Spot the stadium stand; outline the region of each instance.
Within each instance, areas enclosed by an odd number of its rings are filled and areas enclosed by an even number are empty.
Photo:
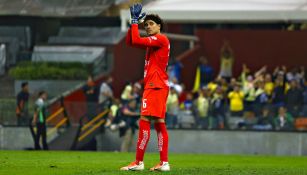
[[[283,131],[304,132],[307,128],[305,109],[307,101],[303,101],[296,106],[289,103],[289,98],[296,102],[297,97],[289,97],[289,90],[306,98],[305,49],[306,43],[306,33],[298,31],[287,32],[280,24],[280,20],[305,19],[300,10],[292,16],[291,11],[287,6],[285,16],[281,18],[277,15],[279,11],[274,11],[273,17],[265,12],[265,23],[272,23],[272,28],[261,29],[261,25],[255,30],[248,24],[240,24],[236,22],[249,21],[258,22],[257,13],[252,9],[255,19],[243,19],[245,15],[240,15],[239,19],[235,18],[236,14],[241,14],[241,9],[223,14],[218,19],[212,18],[220,8],[213,12],[203,9],[196,15],[197,19],[186,21],[194,14],[183,13],[178,8],[175,12],[183,15],[172,15],[170,5],[166,10],[162,8],[159,12],[165,16],[166,21],[170,23],[167,34],[173,43],[172,52],[181,54],[173,55],[170,67],[178,63],[180,71],[177,83],[172,86],[176,90],[178,103],[171,117],[175,118],[168,127],[175,130],[181,128],[196,131],[204,130],[232,130],[245,132],[263,130],[268,131]],[[66,0],[62,1],[29,1],[25,4],[12,0],[0,7],[6,15],[12,14],[65,17],[76,16],[75,24],[65,23],[65,19],[46,19],[46,24],[55,27],[43,33],[37,29],[40,27],[26,26],[0,26],[0,43],[6,43],[7,51],[5,65],[10,67],[22,60],[43,61],[69,61],[88,62],[94,65],[93,74],[97,75],[95,83],[98,88],[104,81],[104,76],[111,73],[115,80],[113,85],[115,97],[120,98],[128,81],[134,85],[142,77],[143,53],[126,47],[124,39],[126,34],[123,30],[127,24],[129,14],[124,10],[121,14],[122,26],[116,26],[105,24],[96,24],[94,16],[103,15],[113,4],[120,3],[113,0],[101,1],[97,0],[83,1]],[[40,83],[51,95],[57,97],[50,101],[48,108],[49,116],[47,120],[48,126],[48,140],[50,149],[57,150],[82,149],[92,141],[95,136],[105,129],[109,130],[108,126],[102,127],[111,119],[109,111],[113,108],[102,109],[97,107],[95,115],[89,117],[86,112],[87,106],[86,98],[83,91],[84,80],[79,80],[83,82],[62,88]],[[234,60],[233,74],[234,84],[218,75],[220,67],[220,52],[224,40],[228,40],[234,52]],[[0,103],[0,124],[6,126],[15,125],[15,100],[4,101]],[[214,79],[201,85],[196,80],[200,56],[206,56],[214,72]],[[242,110],[231,113],[228,95],[233,89],[235,83],[244,94]],[[1,98],[17,92],[12,92],[13,80],[6,77],[0,78],[1,87],[0,94]],[[281,106],[286,107],[287,111],[281,114],[289,116],[291,128],[283,128],[280,115],[277,111]],[[147,8],[152,11],[156,11],[164,1],[169,4],[170,0],[152,2]],[[257,95],[255,91],[261,89],[261,83],[267,83],[273,85],[266,95],[261,91]],[[90,22],[78,25],[79,16],[88,16]],[[280,92],[284,99],[280,101],[282,105],[277,104],[275,95]],[[131,98],[140,97],[132,86],[130,94]],[[297,80],[297,89],[289,87],[293,79]],[[259,74],[255,74],[259,68],[267,65],[267,69]],[[268,116],[261,113],[265,106],[271,112]],[[226,17],[230,25],[216,24],[211,23],[221,23]],[[210,22],[214,27],[208,29],[205,22]],[[272,78],[268,83],[265,79],[267,73]],[[266,100],[260,102],[261,95],[268,96]],[[121,99],[117,107],[123,105],[126,99]],[[60,89],[60,92],[52,93],[52,89]],[[168,72],[171,77],[179,72]],[[32,88],[34,97],[38,89]],[[22,51],[28,54],[23,59]],[[189,33],[189,35],[178,35],[178,33]],[[241,26],[245,27],[250,30],[241,30]],[[296,0],[294,6],[300,8]],[[187,94],[191,95],[191,99],[186,98]],[[297,67],[298,63],[305,67]],[[18,7],[23,10],[17,12]],[[253,82],[246,82],[251,78]],[[16,83],[16,88],[21,85]],[[207,109],[199,111],[203,107]],[[34,21],[42,19],[31,19]],[[248,37],[250,41],[244,40]]]

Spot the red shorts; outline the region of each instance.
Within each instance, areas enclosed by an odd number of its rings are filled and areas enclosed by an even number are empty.
[[[143,95],[141,107],[141,116],[148,116],[161,118],[165,118],[166,108],[166,104],[169,91],[168,89],[164,89],[160,88],[162,89],[145,89],[143,93]]]

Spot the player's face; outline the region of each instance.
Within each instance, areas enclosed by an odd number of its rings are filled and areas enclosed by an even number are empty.
[[[144,24],[145,29],[147,34],[150,36],[150,35],[154,35],[160,33],[160,24],[155,23],[153,20],[146,20]]]
[[[46,93],[44,93],[42,97],[44,100],[47,100],[48,94]]]
[[[25,87],[24,85],[24,91],[27,92],[29,91],[29,88],[27,84]]]

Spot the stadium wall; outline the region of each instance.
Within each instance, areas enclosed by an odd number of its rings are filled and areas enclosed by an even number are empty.
[[[28,127],[1,127],[0,125],[0,150],[20,150],[34,147],[34,141],[31,135],[30,130]]]
[[[141,80],[143,77],[144,59],[145,55],[145,51],[144,49],[140,49],[128,46],[126,44],[125,37],[120,43],[113,48],[114,60],[114,68],[112,71],[111,76],[112,74],[114,80],[112,84],[114,88],[114,93],[116,97],[119,97],[127,82],[135,82]]]
[[[15,127],[17,126],[8,127],[10,126],[4,127],[0,125],[0,150],[30,150],[34,148],[34,140],[31,134],[30,129],[29,127]],[[57,137],[57,133],[53,133],[50,135],[48,135],[47,142],[51,141],[52,140],[56,137]],[[48,131],[52,129],[53,128],[48,127],[47,130]]]
[[[207,56],[211,64],[214,68],[216,74],[218,73],[220,64],[220,50],[222,47],[224,40],[228,40],[234,53],[235,61],[233,71],[234,75],[237,76],[242,72],[242,64],[244,63],[253,71],[260,69],[262,66],[267,65],[269,70],[272,71],[275,67],[284,65],[289,68],[301,66],[307,66],[306,58],[307,42],[307,31],[293,31],[271,30],[218,30],[196,29],[196,35],[200,38],[202,54]]]
[[[196,70],[200,56],[207,56],[210,65],[214,68],[215,77],[218,75],[220,66],[220,51],[223,45],[224,41],[228,41],[234,53],[235,60],[233,70],[233,74],[235,77],[239,76],[242,70],[242,65],[246,64],[251,71],[256,71],[265,65],[267,65],[268,70],[272,72],[276,66],[281,66],[285,65],[290,71],[292,67],[307,66],[306,58],[307,42],[307,31],[292,31],[270,30],[216,30],[199,28],[195,30],[195,35],[199,37],[200,40],[196,47],[185,52],[175,57],[183,63],[182,76],[182,81],[185,85],[187,90],[191,90],[193,87]]]
[[[198,153],[221,154],[245,154],[278,155],[307,155],[307,135],[304,133],[270,132],[231,131],[211,131],[189,130],[169,130],[169,137],[170,141],[169,146],[169,153]],[[112,132],[108,131],[104,134],[102,134],[97,137],[98,149],[102,151],[114,151],[119,150],[121,141],[117,132]],[[157,152],[157,140],[155,131],[152,129],[151,136],[147,150],[150,152]],[[136,145],[132,145],[131,151],[134,151]],[[134,140],[135,142],[137,139],[137,135],[136,133]]]
[[[306,133],[290,132],[262,132],[240,131],[212,131],[190,130],[169,130],[169,136],[170,140],[169,147],[170,153],[198,153],[221,154],[250,154],[273,155],[299,155],[297,156],[307,155],[307,137]],[[0,127],[0,150],[19,150],[33,148],[33,140],[28,127]],[[96,136],[97,142],[97,147],[99,151],[118,151],[122,140],[119,136],[119,132],[112,132],[106,129],[106,132]],[[151,136],[147,150],[150,152],[157,152],[157,140],[155,131],[152,129]],[[130,150],[134,152],[135,145],[133,145]],[[134,137],[134,143],[136,140],[137,134]],[[47,139],[51,140],[52,138]]]

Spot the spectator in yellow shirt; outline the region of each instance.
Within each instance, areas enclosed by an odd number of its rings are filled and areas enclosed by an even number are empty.
[[[202,129],[206,129],[209,127],[211,128],[209,120],[209,100],[208,96],[209,92],[209,89],[204,88],[198,92],[198,97],[195,101],[196,105],[196,113],[197,123],[198,127]]]
[[[243,103],[244,99],[244,93],[240,90],[240,86],[239,85],[235,85],[234,90],[229,93],[228,96],[228,97],[230,101],[230,108],[231,116],[237,116],[241,117],[244,107]]]
[[[264,90],[265,92],[268,96],[270,99],[272,96],[272,95],[274,88],[274,83],[272,81],[272,77],[269,73],[265,75],[264,82],[265,82],[264,86]]]
[[[168,96],[166,105],[167,105],[166,121],[167,125],[168,128],[172,128],[176,127],[177,123],[177,117],[179,110],[179,98],[176,89],[172,86],[171,85],[169,94]]]

